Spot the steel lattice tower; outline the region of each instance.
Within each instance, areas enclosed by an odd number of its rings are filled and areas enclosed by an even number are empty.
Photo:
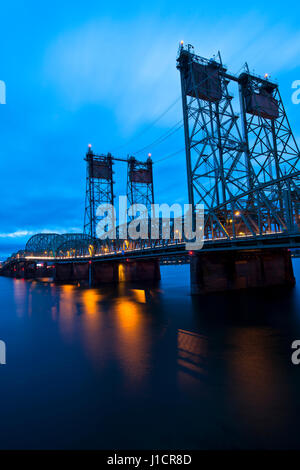
[[[240,235],[253,235],[288,230],[294,228],[298,211],[299,191],[299,172],[297,166],[299,162],[299,151],[291,130],[279,93],[278,86],[267,80],[244,73],[238,78],[228,73],[220,58],[208,60],[194,54],[192,46],[180,47],[177,63],[181,78],[182,99],[186,154],[189,202],[195,210],[196,204],[204,204],[205,212],[205,238],[231,238]],[[229,85],[232,81],[239,84],[241,117],[234,111],[233,97],[229,91]]]
[[[95,155],[89,146],[85,159],[87,163],[86,178],[86,193],[85,206],[84,229],[84,233],[88,234],[91,238],[96,238],[96,228],[97,224],[100,219],[96,214],[98,206],[101,204],[108,203],[113,205],[114,201],[113,186],[113,172],[112,167],[113,163],[111,154],[103,155]]]
[[[246,157],[249,167],[249,176],[248,189],[253,190],[256,186],[270,182],[275,182],[267,187],[264,192],[270,203],[267,213],[267,218],[265,213],[262,222],[265,226],[261,229],[266,229],[266,223],[270,227],[270,222],[273,218],[273,223],[279,227],[284,224],[288,230],[293,230],[295,210],[298,214],[299,188],[299,176],[295,175],[299,166],[300,155],[298,146],[292,132],[279,91],[278,85],[270,81],[267,75],[263,78],[250,74],[246,65],[246,71],[240,75],[239,80],[240,101],[244,136],[246,147]],[[252,200],[252,204],[261,202]],[[298,216],[295,220],[298,223]]]
[[[128,159],[127,174],[127,196],[129,205],[136,204],[143,204],[147,207],[149,215],[151,212],[151,204],[154,204],[154,197],[153,174],[152,168],[153,164],[150,155],[146,161],[146,162],[137,161],[133,156]]]

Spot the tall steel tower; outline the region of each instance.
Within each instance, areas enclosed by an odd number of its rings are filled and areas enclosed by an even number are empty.
[[[232,103],[233,97],[230,93],[228,87],[229,81],[226,76],[226,69],[223,65],[219,54],[218,59],[208,60],[194,54],[192,46],[185,48],[181,46],[177,63],[181,78],[182,99],[186,154],[189,202],[195,210],[196,204],[204,204],[208,220],[206,226],[215,235],[227,232],[225,227],[227,218],[231,219],[231,208],[226,205],[221,212],[215,212],[213,209],[224,203],[234,195],[244,191],[247,178],[247,168],[243,157],[244,143],[238,123],[238,116],[234,110]]]
[[[85,207],[84,228],[84,232],[93,238],[96,238],[96,228],[97,224],[100,219],[96,214],[98,206],[103,203],[109,203],[113,205],[114,201],[113,186],[113,172],[112,167],[113,163],[111,154],[103,155],[94,155],[90,145],[88,151],[86,154],[85,161],[87,162],[86,179],[86,192]]]
[[[248,70],[237,77],[229,73],[222,63],[220,52],[217,58],[208,60],[195,54],[191,45],[185,47],[181,44],[177,61],[177,67],[180,71],[181,81],[189,201],[195,209],[196,204],[204,204],[205,212],[205,237],[210,238],[228,238],[289,230],[298,222],[299,178],[297,166],[299,162],[299,151],[291,130],[277,86],[268,79],[251,75]],[[239,102],[235,103],[229,87],[239,85]],[[241,110],[240,116],[234,109]]]
[[[150,155],[149,155],[148,159],[144,162],[137,161],[133,156],[128,159],[127,174],[127,196],[129,205],[136,204],[144,204],[147,208],[150,215],[151,204],[154,204],[154,197],[153,174],[152,168],[153,164]]]
[[[298,212],[299,190],[299,176],[295,176],[291,179],[287,178],[296,172],[300,158],[299,149],[291,129],[279,91],[278,84],[271,81],[266,73],[263,78],[250,73],[246,65],[246,71],[241,74],[238,79],[239,85],[241,110],[246,148],[245,153],[249,168],[249,178],[248,189],[251,190],[260,184],[264,184],[268,182],[274,182],[264,192],[270,202],[273,214],[286,222],[287,229],[292,230],[293,226],[292,215],[292,205]],[[261,222],[267,224],[267,219]]]

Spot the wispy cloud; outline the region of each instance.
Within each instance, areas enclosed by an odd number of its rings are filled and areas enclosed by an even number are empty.
[[[0,238],[9,239],[29,237],[39,233],[55,233],[59,234],[70,233],[80,233],[81,229],[77,227],[72,227],[68,229],[63,229],[59,228],[55,230],[51,229],[43,228],[43,229],[31,231],[27,230],[17,230],[13,232],[9,232],[5,233],[5,232],[0,233]]]
[[[25,230],[18,230],[18,231],[6,233],[0,233],[0,238],[17,238],[24,237],[28,236],[33,235],[34,232],[30,232]]]
[[[46,53],[44,71],[46,79],[60,90],[63,98],[75,109],[90,103],[98,103],[113,110],[124,133],[130,133],[135,126],[153,119],[180,94],[179,79],[175,64],[176,47],[179,40],[183,38],[195,45],[201,55],[210,57],[220,49],[226,62],[236,73],[247,59],[251,68],[262,74],[266,71],[276,75],[283,69],[292,69],[300,65],[300,33],[280,24],[272,24],[262,16],[250,13],[233,22],[225,18],[219,21],[196,18],[192,22],[186,21],[179,22],[178,17],[163,21],[158,18],[138,18],[130,22],[115,21],[111,19],[95,21],[84,24],[79,28],[63,34],[55,40]],[[164,118],[166,125],[172,124],[180,113],[180,103],[172,113]]]

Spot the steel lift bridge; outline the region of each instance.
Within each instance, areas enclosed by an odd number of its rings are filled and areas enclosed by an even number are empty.
[[[272,234],[291,234],[299,230],[299,149],[293,135],[279,91],[278,85],[268,79],[251,74],[247,68],[239,77],[230,74],[223,65],[219,54],[218,59],[208,60],[195,55],[191,46],[185,48],[181,47],[177,63],[181,78],[189,199],[190,204],[203,203],[206,209],[205,232],[207,239],[226,238],[229,242],[239,236],[249,236],[256,237]],[[230,87],[234,83],[239,89],[239,108],[237,108]]]
[[[222,62],[220,53],[210,61],[194,53],[193,46],[180,44],[176,67],[180,72],[189,204],[195,212],[197,204],[204,204],[204,245],[200,252],[190,252],[192,293],[201,293],[221,290],[294,283],[290,249],[300,246],[300,217],[299,212],[300,190],[299,149],[291,129],[279,91],[279,86],[266,75],[262,77],[250,72],[247,65],[239,76],[230,73]],[[17,254],[24,264],[29,257],[35,263],[37,255],[45,261],[50,258],[55,262],[57,279],[78,279],[82,276],[92,282],[102,282],[120,279],[125,280],[153,279],[159,277],[158,260],[168,256],[186,256],[184,239],[179,239],[171,229],[170,240],[140,240],[136,241],[117,239],[105,243],[97,241],[95,229],[97,222],[96,209],[101,202],[114,202],[112,165],[116,158],[111,155],[95,155],[90,148],[86,154],[87,168],[87,183],[84,234],[75,235],[76,242],[64,235],[58,248],[48,258],[32,245],[36,237],[46,240],[47,235],[37,235],[28,241],[24,252]],[[127,158],[128,172],[127,192],[130,203],[139,202],[149,204],[154,202],[152,161],[140,162],[133,158]],[[79,263],[90,267],[81,268],[83,274],[75,274]],[[49,247],[47,241],[43,247],[48,255]],[[14,257],[6,264],[11,266],[16,262]]]

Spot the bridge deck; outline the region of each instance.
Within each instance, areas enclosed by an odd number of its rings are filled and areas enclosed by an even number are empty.
[[[35,260],[54,262],[61,262],[63,263],[72,261],[81,262],[85,262],[89,260],[98,261],[121,260],[128,258],[133,259],[183,255],[184,253],[188,254],[185,243],[175,242],[166,245],[152,246],[130,250],[112,252],[100,254],[95,254],[94,256],[86,255],[70,257],[34,256],[36,255],[22,257],[10,260],[10,263],[18,261]],[[271,248],[300,248],[300,233],[296,232],[294,235],[284,233],[251,237],[237,237],[231,240],[223,239],[205,240],[202,249],[198,251],[198,254],[216,251],[249,250]]]

